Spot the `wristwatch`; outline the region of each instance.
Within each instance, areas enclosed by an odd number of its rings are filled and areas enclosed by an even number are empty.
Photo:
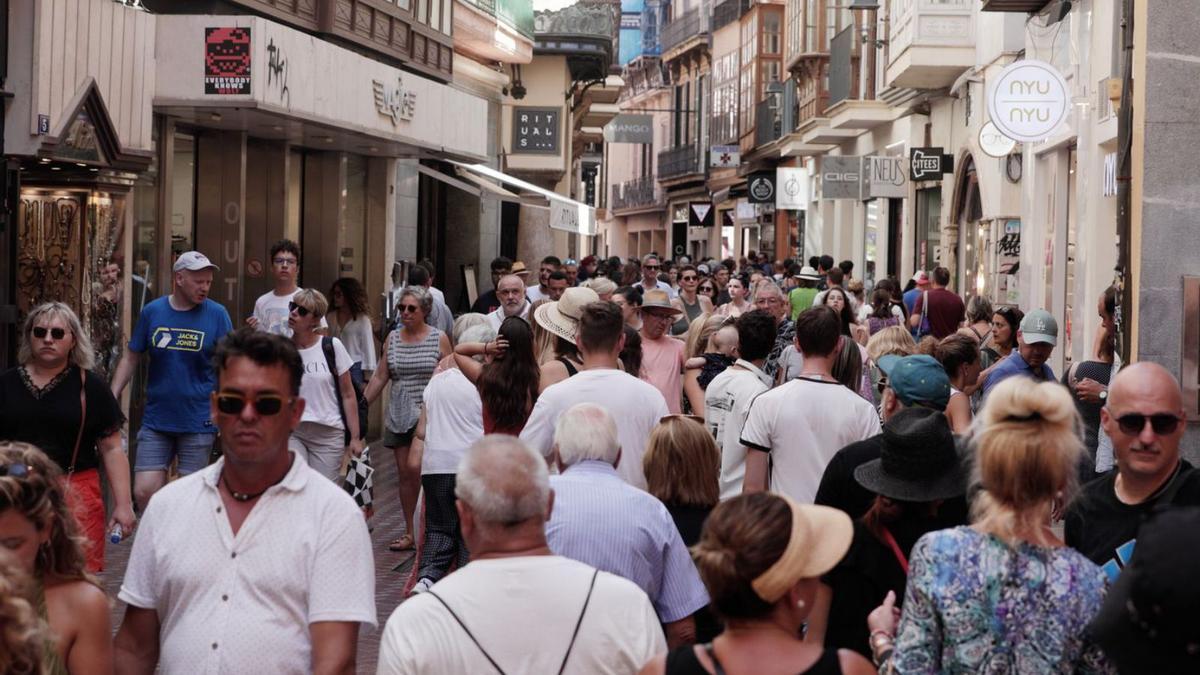
[[[1108,394],[1107,389],[1105,389],[1100,392],[1099,391],[1098,398],[1102,401],[1106,401]]]

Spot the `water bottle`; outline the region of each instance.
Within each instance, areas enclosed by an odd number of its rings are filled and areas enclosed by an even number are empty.
[[[123,538],[123,531],[121,526],[119,523],[114,525],[109,534],[109,539],[112,544],[119,544]]]

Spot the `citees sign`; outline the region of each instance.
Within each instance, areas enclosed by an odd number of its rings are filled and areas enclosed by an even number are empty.
[[[926,147],[922,148],[913,148],[910,154],[910,179],[915,182],[940,179],[945,174],[953,173],[953,156],[944,154],[944,149],[940,147]]]
[[[560,108],[516,107],[513,111],[513,126],[512,154],[558,154],[560,133]]]
[[[1017,141],[1033,142],[1045,139],[1065,120],[1069,106],[1069,94],[1067,85],[1061,74],[1050,64],[1038,60],[1026,59],[1013,63],[1002,70],[989,87],[988,109],[991,120],[1002,134]]]
[[[776,209],[806,211],[809,199],[809,175],[807,169],[800,167],[779,167],[776,171]]]
[[[619,114],[610,121],[603,129],[603,135],[606,142],[611,143],[653,144],[653,117],[649,115],[627,114]]]
[[[862,175],[863,157],[859,156],[826,156],[821,159],[821,186],[823,199],[861,199],[862,189]]]
[[[900,156],[869,156],[864,158],[865,183],[866,187],[864,198],[905,198],[908,194],[908,181],[905,169],[905,158]]]
[[[751,175],[747,183],[748,189],[748,202],[754,204],[775,204],[776,185],[775,181],[776,177],[774,172],[760,172]]]

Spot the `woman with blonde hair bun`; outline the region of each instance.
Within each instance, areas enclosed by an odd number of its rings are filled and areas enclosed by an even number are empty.
[[[1098,566],[1065,545],[1051,527],[1052,510],[1073,495],[1082,447],[1077,413],[1069,391],[1054,383],[1038,383],[1026,378],[1011,378],[994,387],[973,424],[974,476],[978,489],[972,509],[973,525],[929,533],[918,540],[910,558],[903,616],[893,642],[894,594],[869,617],[870,640],[877,662],[901,672],[1109,672],[1104,656],[1084,631],[1104,600],[1105,576]]]
[[[830,571],[845,555],[854,534],[850,516],[834,508],[798,504],[783,496],[762,492],[741,495],[718,504],[705,523],[700,542],[692,549],[697,568],[710,596],[712,610],[725,621],[725,630],[710,643],[682,646],[655,658],[640,671],[644,675],[732,673],[829,675],[840,673],[856,675],[876,672],[864,657],[848,650],[827,649],[801,639],[802,627],[813,607],[821,575]]]
[[[72,673],[113,672],[112,635],[108,598],[93,578],[87,573],[83,542],[75,518],[71,515],[62,485],[63,474],[56,464],[32,444],[16,442],[0,442],[0,541],[15,558],[18,565],[34,582],[32,593],[35,609],[48,628],[42,648],[42,668],[39,672],[49,675]],[[8,626],[0,623],[0,628],[7,632]]]

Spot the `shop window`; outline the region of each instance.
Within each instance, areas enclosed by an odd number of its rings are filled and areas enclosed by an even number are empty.
[[[175,133],[174,152],[172,157],[171,216],[171,250],[174,257],[194,248],[194,205],[196,162],[196,138],[193,134]]]
[[[360,155],[345,155],[343,160],[345,169],[345,186],[343,190],[343,197],[345,206],[344,217],[338,229],[338,265],[337,276],[356,277],[363,281],[365,270],[365,238],[367,214],[367,159]]]
[[[917,246],[915,264],[917,270],[931,270],[940,263],[940,220],[942,196],[940,188],[918,190],[917,199],[916,239]]]

